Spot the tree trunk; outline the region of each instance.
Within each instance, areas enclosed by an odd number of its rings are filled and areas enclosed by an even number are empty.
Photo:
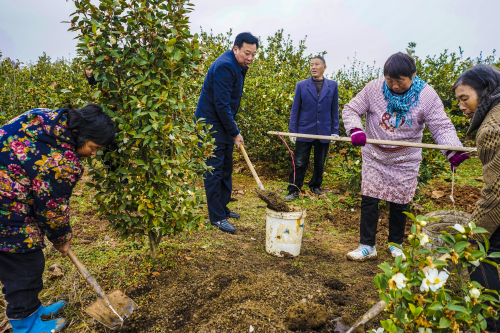
[[[151,231],[149,231],[148,234],[150,249],[150,255],[152,259],[156,260],[158,253],[158,249],[160,241],[162,237],[161,234],[157,234]]]

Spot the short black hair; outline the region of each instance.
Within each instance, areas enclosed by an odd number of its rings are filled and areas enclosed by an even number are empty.
[[[485,93],[489,91],[492,92],[498,87],[500,86],[500,71],[496,67],[488,65],[483,64],[479,64],[465,71],[456,81],[453,86],[453,92],[455,92],[456,88],[461,85],[466,85],[472,87],[476,92],[478,96],[478,101],[480,101]]]
[[[101,106],[91,103],[80,109],[74,109],[68,106],[68,127],[70,131],[76,130],[75,139],[76,137],[77,148],[84,146],[86,142],[90,140],[101,146],[109,146],[114,141],[115,135],[115,129],[114,124],[110,117],[103,110]]]
[[[390,56],[387,60],[384,66],[383,72],[384,76],[388,76],[394,79],[398,79],[402,77],[407,77],[411,78],[415,74],[417,70],[415,61],[412,56],[401,52],[399,52]]]
[[[313,56],[312,60],[316,59],[320,59],[323,63],[323,65],[326,65],[326,61],[325,61],[324,57],[318,55],[314,57]]]
[[[253,35],[249,32],[244,32],[239,34],[238,34],[235,39],[234,46],[236,46],[239,48],[243,47],[243,43],[251,44],[255,44],[258,50],[259,46],[259,42],[258,38]]]

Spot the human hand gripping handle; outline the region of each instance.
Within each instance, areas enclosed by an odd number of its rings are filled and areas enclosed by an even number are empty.
[[[458,166],[466,160],[470,158],[471,157],[467,154],[462,152],[451,151],[447,151],[446,154],[451,166],[451,170],[455,173]]]
[[[366,142],[366,135],[361,129],[357,128],[351,130],[351,142],[353,146],[365,146]]]
[[[234,137],[234,145],[235,143],[236,147],[239,147],[241,145],[245,146],[244,145],[244,141],[243,138],[241,134],[239,134]]]
[[[57,251],[61,252],[62,256],[62,257],[66,257],[71,247],[71,238],[68,242],[60,244],[53,244],[53,246]]]

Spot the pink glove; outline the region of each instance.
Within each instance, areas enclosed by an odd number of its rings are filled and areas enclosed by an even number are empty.
[[[449,155],[448,159],[451,165],[451,169],[454,173],[456,172],[456,168],[467,159],[471,158],[468,154],[460,152],[448,151],[446,151],[448,157]]]
[[[353,146],[365,146],[366,142],[366,134],[360,129],[356,128],[351,130],[351,142]]]

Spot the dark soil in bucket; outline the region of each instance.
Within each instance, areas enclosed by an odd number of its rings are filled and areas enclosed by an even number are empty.
[[[255,190],[260,199],[264,201],[269,209],[279,212],[289,212],[294,211],[277,193],[272,191],[266,190]]]
[[[327,310],[325,306],[320,304],[305,302],[299,302],[290,307],[287,312],[286,319],[287,327],[292,331],[313,329],[314,330],[324,327],[327,322],[328,316]]]

